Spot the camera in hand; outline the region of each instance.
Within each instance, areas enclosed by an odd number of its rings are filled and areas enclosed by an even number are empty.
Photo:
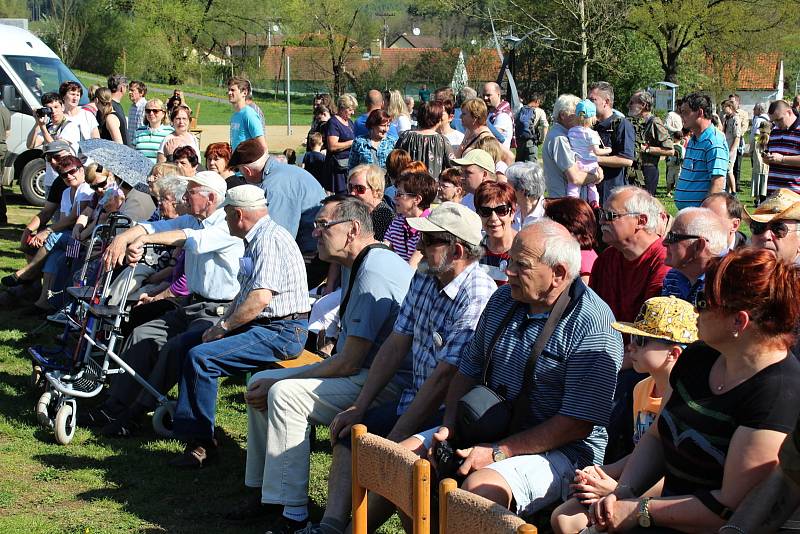
[[[456,450],[451,443],[446,440],[436,444],[433,451],[436,464],[436,469],[440,479],[449,478],[453,478],[457,480],[464,478],[457,474],[457,471],[463,463],[464,459],[456,453]]]
[[[48,117],[52,117],[53,112],[51,108],[47,106],[43,106],[43,107],[36,109],[35,112],[36,116],[40,118]]]

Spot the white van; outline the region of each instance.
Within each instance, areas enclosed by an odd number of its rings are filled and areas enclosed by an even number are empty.
[[[45,165],[41,149],[27,149],[26,139],[34,124],[33,110],[41,107],[40,99],[44,93],[57,92],[63,82],[71,80],[81,83],[78,79],[50,48],[29,31],[0,23],[0,93],[12,116],[11,136],[7,140],[8,153],[2,171],[2,186],[10,186],[15,180],[19,182],[26,200],[32,204],[42,206],[45,200],[44,175]],[[84,87],[81,105],[88,103],[87,91]]]

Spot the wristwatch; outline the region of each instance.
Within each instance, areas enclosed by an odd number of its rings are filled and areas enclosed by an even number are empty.
[[[492,445],[493,454],[492,454],[494,462],[499,462],[505,460],[508,456],[500,449],[499,444],[496,443]]]
[[[643,528],[648,528],[652,526],[652,519],[649,510],[649,503],[651,499],[649,496],[644,498],[640,499],[637,513],[638,521],[639,526]]]
[[[217,322],[217,325],[223,332],[227,334],[229,331],[229,329],[227,323],[226,325],[224,320]]]

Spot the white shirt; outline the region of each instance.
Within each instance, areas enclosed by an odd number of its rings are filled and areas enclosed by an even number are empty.
[[[496,129],[500,131],[505,135],[505,139],[502,144],[505,148],[510,149],[511,142],[514,130],[513,125],[513,121],[510,115],[506,113],[498,113],[495,119],[492,123]]]
[[[80,135],[80,140],[89,139],[91,138],[91,134],[94,129],[98,127],[98,122],[93,114],[81,108],[76,115],[67,117],[69,121],[78,127]]]
[[[59,130],[54,138],[66,141],[71,145],[73,155],[74,154],[78,154],[79,144],[81,137],[81,132],[78,125],[68,119],[66,124]],[[57,174],[52,168],[49,163],[46,162],[46,168],[44,176],[44,185],[49,188],[56,179],[57,178]],[[40,132],[37,132],[38,137],[42,137]]]
[[[454,129],[445,136],[451,145],[454,150],[459,148],[464,138],[464,133],[460,132]]]
[[[76,211],[81,203],[90,201],[94,195],[94,191],[91,189],[90,185],[84,182],[77,189],[73,198],[71,188],[67,188],[62,194],[60,207],[60,211],[63,217],[71,215],[78,215],[73,211]]]
[[[392,124],[396,127],[398,135],[403,132],[411,129],[411,118],[407,115],[399,115]]]

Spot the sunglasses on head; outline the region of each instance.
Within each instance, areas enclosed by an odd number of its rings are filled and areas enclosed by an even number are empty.
[[[689,234],[684,234],[670,231],[666,235],[663,240],[664,245],[672,244],[691,239],[702,239],[702,237],[697,235]]]
[[[367,190],[367,186],[359,184],[348,184],[348,190],[352,195],[352,193],[361,194],[365,194]]]
[[[491,213],[496,213],[499,217],[503,217],[508,215],[511,211],[511,206],[507,204],[503,204],[495,207],[491,207],[485,206],[476,207],[476,212],[482,217],[486,218],[491,217]]]
[[[779,221],[771,221],[766,223],[754,221],[750,221],[751,234],[758,235],[764,234],[769,229],[775,237],[780,239],[785,238],[789,231],[789,227],[785,222]]]

